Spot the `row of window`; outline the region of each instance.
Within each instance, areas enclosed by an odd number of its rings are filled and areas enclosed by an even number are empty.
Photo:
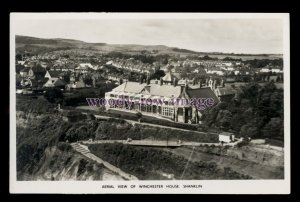
[[[162,113],[163,116],[172,117],[173,117],[174,113],[174,108],[165,108],[167,107],[163,108]]]

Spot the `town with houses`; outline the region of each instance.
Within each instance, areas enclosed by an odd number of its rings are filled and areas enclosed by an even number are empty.
[[[245,64],[241,61],[237,62],[232,61],[220,60],[185,59],[183,60],[169,59],[166,64],[155,62],[152,64],[142,62],[133,58],[126,59],[118,58],[112,58],[103,56],[100,58],[92,58],[93,63],[88,59],[72,58],[49,54],[44,55],[22,56],[16,60],[16,80],[18,93],[26,94],[51,87],[59,87],[67,91],[72,89],[96,87],[96,83],[99,81],[111,82],[120,85],[120,80],[140,83],[141,76],[143,78],[142,83],[146,83],[146,79],[158,71],[164,72],[165,76],[160,77],[163,81],[164,85],[174,85],[174,83],[180,86],[188,84],[194,90],[196,86],[205,88],[209,87],[218,97],[232,94],[234,92],[232,89],[235,84],[240,85],[244,82],[249,82],[255,79],[262,83],[272,80],[279,85],[282,83],[283,67],[269,64],[261,68],[253,68],[250,64]],[[156,83],[159,81],[151,80],[151,83]]]
[[[89,171],[87,166],[92,160],[104,165],[109,170],[115,172],[114,177],[127,180],[146,179],[203,179],[223,179],[282,178],[283,174],[282,146],[283,138],[281,109],[283,85],[283,57],[269,58],[267,54],[262,60],[253,55],[215,54],[210,53],[172,54],[158,54],[155,50],[151,52],[143,51],[133,54],[118,52],[96,53],[92,50],[60,50],[35,52],[17,51],[15,68],[17,107],[18,116],[20,120],[32,118],[31,124],[37,123],[58,125],[59,128],[50,129],[42,128],[37,133],[35,128],[43,126],[32,126],[32,134],[44,134],[46,139],[53,129],[61,148],[70,146],[88,160],[74,159],[78,164],[70,164],[56,154],[55,161],[64,163],[57,165],[60,170],[44,171],[53,174],[41,174],[34,162],[39,161],[44,154],[37,151],[38,160],[29,160],[25,154],[31,153],[30,146],[21,146],[28,144],[23,133],[27,133],[21,121],[18,130],[21,138],[25,139],[18,148],[23,159],[18,166],[19,179],[26,180],[32,179],[61,180],[67,178],[60,165],[76,166],[87,174],[77,174],[77,178],[70,174],[69,179],[86,180],[88,174],[93,181],[104,177],[96,178],[94,174],[100,170]],[[187,165],[176,166],[190,158],[190,153],[203,152],[215,159],[223,155],[229,155],[233,160],[229,162],[239,161],[257,165],[262,171],[258,174],[256,169],[247,169],[243,171],[229,163],[225,169],[220,165],[206,162],[202,165],[203,173],[196,169],[199,162],[191,163],[189,176],[184,176],[185,171],[181,170]],[[131,161],[130,152],[135,152],[138,160],[146,152],[154,154],[149,161],[161,161],[165,168],[156,168],[154,163],[150,165],[142,160]],[[126,149],[131,151],[118,158],[130,163],[121,164],[114,154]],[[265,158],[277,163],[269,172]],[[172,148],[166,154],[164,150],[158,151],[149,149],[149,147]],[[179,105],[176,100],[194,100],[194,104],[188,103]],[[261,157],[254,157],[255,152],[265,152]],[[171,158],[169,162],[178,162],[175,164],[165,162],[161,158]],[[206,175],[206,169],[215,170],[213,174]],[[224,148],[221,152],[213,148]],[[119,104],[120,99],[127,100]],[[232,153],[224,154],[225,150]],[[147,168],[140,167],[143,163]],[[174,157],[167,156],[172,153]]]
[[[16,66],[17,94],[30,95],[45,93],[47,89],[58,88],[65,93],[77,91],[75,89],[97,88],[97,84],[102,83],[110,83],[116,87],[105,93],[105,100],[123,98],[132,100],[133,104],[129,106],[125,103],[124,105],[120,106],[106,104],[107,109],[115,108],[124,111],[136,111],[157,117],[166,118],[176,122],[195,124],[201,123],[200,119],[203,111],[207,107],[176,106],[167,102],[172,99],[185,99],[210,98],[213,102],[212,106],[216,105],[220,102],[225,101],[229,101],[236,96],[240,90],[240,86],[255,80],[261,85],[271,81],[277,84],[278,88],[283,88],[283,67],[270,64],[260,68],[254,68],[240,60],[235,61],[229,57],[229,61],[219,59],[211,58],[207,55],[198,59],[179,59],[173,58],[166,60],[162,63],[156,61],[151,64],[132,58],[112,58],[104,55],[98,58],[86,59],[88,58],[73,58],[47,54],[44,55],[22,56],[16,60]],[[159,106],[155,104],[147,105],[141,105],[138,101],[142,99],[158,99],[163,97],[164,103]],[[89,99],[87,104],[96,105],[100,103],[89,103]]]

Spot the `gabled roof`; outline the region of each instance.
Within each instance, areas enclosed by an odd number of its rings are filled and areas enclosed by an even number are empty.
[[[232,88],[234,87],[228,86],[224,86],[226,87],[218,87],[218,91],[219,89],[220,95],[218,96],[230,95],[235,94],[237,93],[236,89]]]
[[[58,78],[50,78],[44,85],[44,87],[53,87],[64,86],[65,84],[65,82]]]
[[[202,87],[204,88],[199,88],[195,89],[187,88],[187,90],[186,91],[190,98],[197,98],[195,99],[202,98],[213,98],[214,102],[217,103],[219,102],[219,100],[215,94],[211,89],[210,87]]]
[[[160,96],[169,97],[171,98],[173,96],[177,98],[178,97],[180,97],[181,93],[181,86],[166,85],[152,84],[147,85],[150,86],[149,91],[145,91],[145,94],[148,94],[156,96]]]
[[[57,77],[63,72],[59,71],[53,70],[55,71],[48,71],[51,77]]]
[[[80,63],[79,66],[82,67],[88,67],[92,68],[93,66],[92,67],[91,63]]]
[[[112,91],[119,92],[123,92],[136,93],[140,93],[144,88],[146,84],[145,83],[141,84],[137,82],[124,82],[124,83],[117,87],[112,90]]]
[[[164,82],[165,81],[169,81],[170,82],[174,80],[174,78],[176,78],[173,74],[172,75],[170,71],[168,72],[167,72],[165,76],[162,78]]]
[[[32,68],[28,67],[26,67],[21,70],[19,71],[22,72],[27,72]]]

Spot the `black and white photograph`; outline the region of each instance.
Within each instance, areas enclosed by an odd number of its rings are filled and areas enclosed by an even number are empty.
[[[258,194],[279,193],[288,194],[290,190],[290,91],[289,14],[285,13],[204,13],[10,13],[10,192],[15,193],[175,193],[234,194],[243,193]]]

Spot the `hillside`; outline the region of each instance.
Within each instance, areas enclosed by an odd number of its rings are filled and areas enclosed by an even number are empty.
[[[82,41],[77,40],[56,38],[52,39],[47,39],[16,35],[16,53],[23,53],[25,52],[34,54],[50,52],[54,51],[67,50],[82,50],[94,52],[98,53],[119,52],[130,54],[138,54],[145,53],[155,55],[161,54],[178,55],[185,56],[190,55],[194,55],[201,56],[208,55],[212,57],[216,57],[220,59],[227,57],[238,58],[242,58],[243,60],[252,59],[274,59],[283,57],[281,54],[235,54],[231,53],[201,52],[194,51],[180,48],[176,47],[170,47],[163,45],[148,45],[126,44],[117,44],[95,43],[89,43]]]
[[[98,51],[104,53],[115,51],[122,52],[135,52],[148,51],[150,52],[154,50],[162,53],[166,52],[167,53],[173,52],[172,48],[166,46],[160,45],[146,45],[124,44],[125,45],[117,44],[95,43],[89,43],[77,40],[63,39],[58,38],[54,39],[44,39],[32,37],[22,36],[16,35],[16,47],[17,53],[21,53],[25,51],[32,53],[36,53],[42,51],[46,52],[49,51],[61,50],[78,49],[82,49],[94,51]]]

